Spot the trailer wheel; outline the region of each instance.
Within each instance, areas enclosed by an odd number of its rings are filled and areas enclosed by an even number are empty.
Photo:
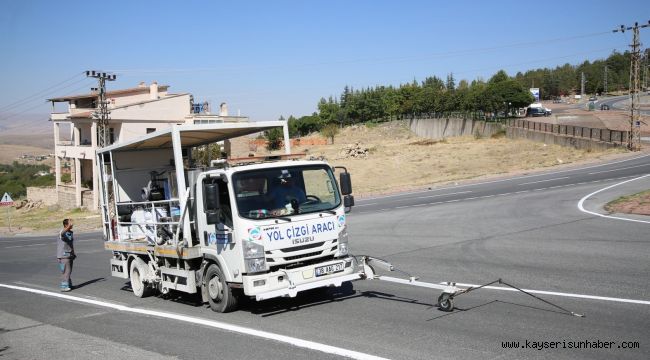
[[[135,296],[142,298],[151,295],[153,289],[146,283],[143,280],[144,275],[147,274],[148,270],[147,266],[143,260],[137,257],[132,260],[130,267],[130,279],[131,287]]]
[[[453,299],[449,293],[442,293],[438,298],[438,305],[439,309],[443,311],[448,312],[452,311],[454,307],[453,300]]]
[[[211,309],[216,312],[226,313],[234,310],[237,305],[237,298],[226,282],[222,271],[216,264],[211,264],[208,268],[206,272],[204,283],[208,297],[208,301]]]

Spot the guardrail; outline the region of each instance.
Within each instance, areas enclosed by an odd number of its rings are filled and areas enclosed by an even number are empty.
[[[614,130],[599,128],[595,128],[567,125],[554,124],[518,119],[511,119],[506,121],[508,127],[518,128],[527,130],[577,138],[589,139],[609,143],[621,145],[626,145],[628,141],[629,131]]]

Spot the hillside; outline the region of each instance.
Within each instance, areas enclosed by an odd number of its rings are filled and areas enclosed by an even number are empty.
[[[355,195],[368,195],[428,187],[501,174],[513,174],[570,163],[593,161],[623,154],[626,150],[612,150],[600,152],[593,152],[522,140],[511,140],[504,137],[476,139],[472,137],[449,138],[441,141],[434,141],[417,137],[408,128],[404,122],[390,122],[371,127],[360,125],[345,128],[336,136],[334,144],[317,146],[297,146],[292,148],[292,152],[306,152],[311,156],[317,157],[324,156],[331,165],[347,167],[352,174]]]

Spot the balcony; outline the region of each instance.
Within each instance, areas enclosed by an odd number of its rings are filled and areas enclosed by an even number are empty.
[[[61,145],[57,144],[55,147],[55,155],[59,157],[71,158],[86,159],[93,159],[95,153],[95,149],[90,145],[81,145],[77,146],[71,145]]]

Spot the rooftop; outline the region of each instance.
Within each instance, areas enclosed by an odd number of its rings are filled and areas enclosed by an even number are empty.
[[[109,91],[106,92],[106,97],[116,97],[120,96],[141,94],[150,93],[150,86],[141,86],[119,90]],[[83,99],[95,99],[99,96],[98,92],[92,92],[87,94],[73,95],[48,99],[46,100],[52,102],[63,102],[76,100]],[[166,91],[169,87],[169,85],[158,85],[158,91],[162,92]]]

